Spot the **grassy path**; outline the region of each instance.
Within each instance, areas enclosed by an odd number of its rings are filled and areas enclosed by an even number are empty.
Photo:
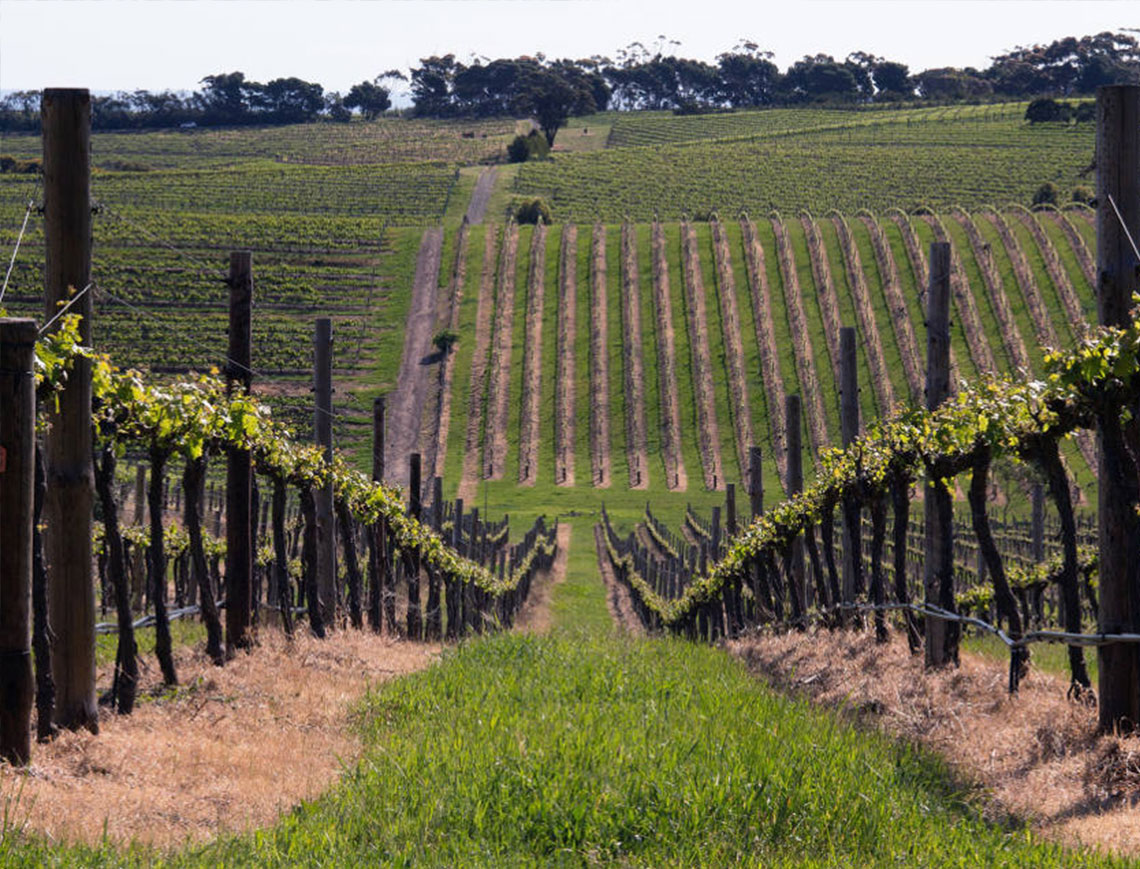
[[[684,308],[688,330],[694,391],[694,401],[705,488],[713,491],[723,484],[722,462],[709,342],[708,319],[706,309],[706,297],[695,229],[687,222],[681,222],[681,252],[683,281],[685,292]]]
[[[651,226],[652,290],[652,305],[656,321],[657,368],[659,381],[661,444],[666,473],[666,488],[681,491],[688,489],[687,474],[681,451],[682,431],[680,420],[679,395],[676,369],[677,353],[675,340],[665,237],[661,224],[655,221]]]
[[[518,481],[520,485],[534,485],[537,478],[540,419],[543,312],[545,301],[546,238],[548,228],[540,223],[533,231],[530,251],[523,351],[522,390],[519,431],[519,468]]]
[[[590,447],[592,474],[595,487],[606,488],[611,484],[611,452],[609,382],[608,302],[606,248],[606,230],[602,224],[596,224],[592,232],[590,266],[591,325],[590,332]]]
[[[640,300],[640,277],[636,236],[636,227],[626,222],[621,229],[621,315],[623,335],[623,380],[625,392],[625,422],[627,463],[629,468],[629,488],[642,489],[649,487],[649,473],[645,392],[646,380],[643,352],[642,310]]]
[[[467,399],[468,405],[461,480],[457,496],[470,503],[475,493],[485,426],[485,402],[487,387],[488,354],[491,344],[491,325],[494,303],[493,299],[498,235],[492,227],[485,232],[484,247],[476,312],[472,330],[474,345],[473,354],[469,363],[461,356],[464,363],[470,365]],[[459,353],[465,353],[462,345]]]
[[[952,784],[945,767],[933,756],[771,691],[723,651],[672,639],[640,639],[615,632],[598,572],[590,525],[580,520],[573,526],[565,579],[551,589],[552,630],[543,635],[511,633],[468,642],[446,651],[438,665],[370,691],[359,706],[365,755],[329,793],[288,813],[272,828],[162,855],[142,848],[65,848],[14,833],[0,838],[0,863],[6,866],[151,865],[164,855],[166,865],[594,866],[863,865],[1097,865],[1106,861],[1039,842],[1015,824],[992,826]]]

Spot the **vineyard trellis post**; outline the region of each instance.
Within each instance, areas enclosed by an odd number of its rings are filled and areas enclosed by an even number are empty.
[[[951,494],[936,468],[928,470],[924,499],[925,541],[924,574],[925,602],[950,611],[954,610],[953,581],[953,519]],[[950,393],[950,339],[949,322],[951,255],[949,242],[932,242],[930,247],[929,288],[927,295],[927,356],[926,405],[929,410],[934,410],[947,399]],[[957,625],[943,620],[927,618],[925,626],[925,664],[929,667],[938,667],[957,662]]]
[[[388,520],[381,517],[369,531],[369,552],[368,563],[369,571],[368,626],[376,633],[380,633],[382,620],[388,622],[389,633],[396,633],[396,600],[392,592],[392,581],[388,549]],[[372,404],[372,482],[384,482],[384,396],[377,396]]]
[[[797,394],[786,395],[785,403],[786,435],[785,440],[787,452],[786,468],[787,478],[786,488],[788,497],[792,498],[803,491],[802,437],[802,412],[801,397]],[[803,539],[798,535],[789,545],[787,557],[787,573],[793,620],[800,623],[806,614]]]
[[[252,501],[252,464],[249,450],[231,446],[227,450],[226,515],[226,656],[232,658],[239,649],[249,649],[252,644],[252,572],[253,568]],[[229,287],[229,320],[228,353],[225,368],[228,395],[233,398],[236,392],[247,396],[251,386],[251,315],[253,284],[252,254],[248,251],[235,251],[230,254]]]
[[[404,553],[408,598],[406,620],[408,637],[413,640],[421,640],[422,628],[420,593],[420,578],[421,566],[419,549]],[[409,456],[409,515],[418,523],[422,517],[422,455],[417,452]]]
[[[846,449],[858,438],[860,429],[858,394],[858,378],[856,362],[856,334],[854,326],[840,327],[839,343],[840,417],[842,446]],[[862,538],[860,505],[855,495],[849,495],[844,499],[842,604],[852,604],[857,593],[861,592],[859,578],[861,563],[859,552]]]
[[[37,329],[33,319],[0,319],[0,404],[5,410],[0,416],[0,760],[20,766],[30,761],[31,741],[30,719],[34,693],[31,647],[33,505],[35,464],[35,394],[33,358]]]
[[[91,416],[92,396],[92,361],[81,356],[75,359],[65,387],[58,397],[57,409],[49,412],[50,429],[46,438],[45,558],[49,577],[48,599],[49,619],[55,638],[52,649],[52,670],[56,691],[54,719],[59,726],[99,731],[95,689],[95,601],[91,534],[94,489]],[[73,301],[69,312],[80,315],[79,336],[85,347],[91,345],[93,305],[90,290],[92,231],[90,184],[90,95],[87,89],[45,89],[42,98],[44,205],[44,258],[45,320],[51,321],[63,303]]]
[[[335,621],[336,597],[336,543],[334,519],[332,478],[328,477],[321,486],[314,490],[317,535],[316,552],[317,595],[321,618],[326,630],[331,630]],[[321,447],[325,461],[332,462],[332,327],[330,318],[317,318],[316,323],[314,345],[314,383],[315,403],[314,420],[315,442]]]
[[[1104,326],[1127,326],[1134,293],[1140,290],[1140,267],[1131,242],[1140,238],[1140,86],[1109,86],[1098,89],[1096,154],[1097,176],[1097,295],[1099,322]],[[1140,493],[1134,460],[1130,454],[1139,440],[1134,407],[1132,424],[1121,423],[1121,407],[1110,406],[1098,409],[1099,470],[1098,503],[1099,582],[1098,627],[1102,633],[1135,633],[1140,631],[1140,559],[1135,556],[1140,527],[1135,507]],[[1098,647],[1099,725],[1104,729],[1133,730],[1140,725],[1140,644],[1118,643]]]

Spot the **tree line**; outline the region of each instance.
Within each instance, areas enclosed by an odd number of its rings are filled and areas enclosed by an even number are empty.
[[[598,55],[583,59],[548,59],[542,55],[492,59],[478,57],[466,65],[453,54],[423,58],[407,75],[393,69],[353,86],[347,93],[328,92],[319,84],[292,77],[256,83],[240,72],[210,74],[201,80],[202,88],[189,94],[140,90],[92,98],[92,122],[94,129],[296,123],[318,120],[349,121],[355,112],[372,119],[391,108],[394,82],[407,81],[416,116],[481,118],[508,115],[534,116],[550,141],[563,118],[608,109],[627,110],[648,109],[700,112],[785,105],[885,103],[914,100],[953,102],[1000,97],[1013,99],[1090,94],[1103,84],[1140,82],[1140,43],[1128,32],[1106,32],[1014,49],[996,57],[987,69],[944,67],[913,73],[906,64],[858,50],[839,60],[828,54],[806,55],[782,72],[757,42],[743,40],[711,62],[678,56],[679,43],[660,37],[651,47],[637,41],[617,52],[614,58]],[[0,131],[39,129],[39,92],[19,91],[0,97]]]

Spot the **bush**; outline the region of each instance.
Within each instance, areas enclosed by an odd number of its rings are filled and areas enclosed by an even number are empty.
[[[17,158],[7,154],[0,154],[0,173],[29,174],[35,174],[41,172],[41,163],[39,159],[27,159]]]
[[[458,332],[445,328],[436,332],[432,339],[432,343],[442,355],[446,355],[454,345],[458,343],[459,339]]]
[[[515,221],[520,224],[533,224],[544,223],[548,225],[552,224],[552,214],[549,206],[543,199],[536,198],[520,203],[515,212]]]
[[[533,129],[527,136],[520,135],[515,137],[507,148],[508,162],[515,163],[525,162],[531,159],[543,159],[549,155],[550,148],[544,136]]]
[[[1057,204],[1060,192],[1056,184],[1052,182],[1046,182],[1038,187],[1037,191],[1033,194],[1032,204],[1037,205],[1050,204],[1055,205]]]
[[[1091,188],[1084,186],[1077,186],[1072,192],[1072,201],[1076,203],[1082,203],[1089,206],[1093,203],[1095,196]]]
[[[1031,123],[1052,122],[1069,122],[1073,115],[1073,108],[1070,104],[1058,102],[1049,98],[1039,98],[1032,101],[1027,108],[1024,118]]]

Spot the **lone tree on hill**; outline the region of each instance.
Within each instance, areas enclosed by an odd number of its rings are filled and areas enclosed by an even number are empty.
[[[566,122],[577,103],[579,96],[578,92],[559,76],[543,69],[538,69],[529,73],[521,83],[515,101],[516,110],[534,117],[546,138],[548,145],[553,146],[557,132]]]

